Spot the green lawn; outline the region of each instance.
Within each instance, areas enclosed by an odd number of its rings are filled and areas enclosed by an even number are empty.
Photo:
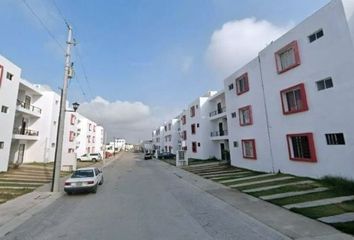
[[[341,223],[329,224],[331,225],[339,230],[344,232],[350,234],[354,235],[354,221],[350,221],[352,222]]]
[[[305,208],[296,208],[291,210],[295,212],[306,216],[311,218],[318,219],[316,218],[326,217],[330,216],[337,215],[349,212],[354,212],[354,201],[347,201],[341,203],[315,207]]]
[[[212,179],[212,180],[217,182],[227,180],[236,179],[246,177],[254,176],[259,175],[251,172],[245,172],[245,173],[237,175],[231,174],[233,175],[226,175],[219,178],[221,179]],[[206,177],[204,178],[208,178],[210,177]]]
[[[243,190],[257,188],[271,186],[283,184],[290,183],[302,180],[298,178],[294,178],[294,179],[283,180],[274,182],[262,183],[258,184],[254,184],[247,186],[241,187],[237,187],[237,189],[242,191]]]
[[[344,193],[342,194],[338,194],[340,193],[330,190],[326,190],[328,191],[313,193],[307,194],[285,198],[270,200],[270,202],[271,202],[278,205],[284,205],[298,203],[317,200],[337,197],[349,195]]]
[[[228,185],[237,184],[248,183],[266,180],[276,179],[278,178],[287,176],[288,175],[276,174],[278,175],[266,176],[260,176],[256,178],[245,180],[241,180],[234,182],[225,184]],[[274,185],[274,183],[271,184]]]
[[[302,184],[286,186],[281,187],[269,190],[261,191],[252,193],[248,193],[256,197],[264,196],[282,193],[288,192],[303,191],[311,189],[318,187],[318,184],[314,183],[311,183],[307,184]]]

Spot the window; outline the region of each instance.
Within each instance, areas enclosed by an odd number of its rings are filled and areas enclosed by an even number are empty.
[[[239,120],[240,126],[244,126],[251,125],[253,124],[252,113],[252,109],[250,105],[239,109]]]
[[[8,107],[6,106],[2,106],[1,109],[2,114],[3,113],[7,113],[8,111]]]
[[[198,107],[198,103],[196,106],[196,109],[198,109],[199,105]]]
[[[302,133],[298,134],[288,134],[287,137],[287,141],[289,153],[289,157],[291,160],[302,161],[311,162],[315,162],[317,161],[312,133]]]
[[[201,145],[199,141],[198,143],[198,147],[202,146]]]
[[[199,123],[197,123],[197,128],[199,128]]]
[[[300,65],[300,59],[297,41],[294,41],[289,44],[277,52],[275,53],[276,65],[278,74],[284,73],[285,72],[299,65]]]
[[[187,133],[188,132],[184,131],[182,133],[182,138],[183,140],[187,140]]]
[[[88,127],[89,125],[89,131],[91,131],[91,124],[89,122]]]
[[[93,132],[96,132],[96,125],[93,125]]]
[[[316,32],[308,36],[309,42],[311,43],[324,36],[324,34],[323,29],[321,29]]]
[[[0,65],[0,86],[1,86],[3,74],[3,67],[4,66]]]
[[[329,134],[325,134],[327,143],[327,145],[345,145],[345,143],[344,134],[342,133],[327,133]]]
[[[69,141],[72,142],[73,142],[75,137],[75,133],[72,131],[70,131],[69,136]]]
[[[248,76],[248,74],[246,73],[236,79],[236,91],[237,95],[240,95],[248,91],[249,91]]]
[[[171,123],[169,123],[168,126],[168,130],[171,130]]]
[[[74,149],[70,148],[68,149],[68,153],[73,153],[74,151]]]
[[[196,153],[197,151],[197,143],[196,142],[192,142],[192,152]]]
[[[92,139],[92,143],[95,143],[95,136],[93,136]]]
[[[90,143],[91,141],[91,137],[89,136],[87,136],[87,142]]]
[[[321,80],[316,82],[317,87],[318,91],[325,90],[323,89],[331,88],[333,87],[333,83],[332,78],[326,78],[328,79]]]
[[[181,119],[182,123],[182,125],[185,125],[186,123],[186,115],[183,115]]]
[[[305,90],[304,83],[297,85],[281,91],[281,98],[283,113],[284,115],[291,114],[306,111],[308,110],[307,100]]]
[[[0,141],[0,149],[3,149],[4,147],[4,142],[2,141]]]
[[[55,147],[55,143],[51,143],[51,147],[54,148]]]
[[[249,139],[245,140],[241,140],[242,144],[242,148],[243,158],[250,159],[257,159],[256,152],[256,150],[255,139]]]
[[[76,120],[76,116],[73,114],[71,114],[70,124],[73,125],[75,124]]]
[[[235,141],[233,143],[234,148],[237,148],[238,147],[238,143],[239,142]]]
[[[234,84],[230,84],[228,87],[229,90],[232,90],[234,88]]]
[[[193,117],[195,116],[195,106],[192,106],[190,109],[190,116]]]
[[[196,134],[196,126],[197,125],[193,124],[191,126],[191,132],[192,134]]]
[[[232,112],[234,113],[231,113],[231,117],[234,118],[236,118],[236,112]]]
[[[13,74],[12,74],[8,72],[7,71],[6,77],[8,80],[12,80],[13,78]]]
[[[57,121],[53,121],[53,122],[54,127],[57,123]]]
[[[164,129],[166,133],[167,130],[167,126],[165,124]]]

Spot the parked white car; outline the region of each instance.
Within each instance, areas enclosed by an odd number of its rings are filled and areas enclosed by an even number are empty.
[[[73,193],[80,192],[91,192],[96,193],[98,185],[102,185],[104,181],[103,174],[103,173],[99,168],[93,167],[95,168],[81,168],[75,171],[74,172],[70,178],[65,181],[64,187],[64,191],[69,195]]]
[[[102,157],[100,153],[89,153],[85,154],[77,158],[78,161],[92,161],[94,162],[103,160],[102,159]]]

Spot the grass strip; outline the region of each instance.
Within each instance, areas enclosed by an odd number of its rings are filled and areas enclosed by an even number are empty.
[[[352,222],[339,223],[329,224],[331,225],[337,229],[341,231],[349,234],[354,235],[354,221],[350,221]]]
[[[306,216],[315,219],[319,219],[317,218],[332,216],[341,214],[349,212],[354,212],[354,201],[348,201],[340,203],[322,206],[306,208],[295,208],[291,210],[295,212]]]
[[[242,191],[242,190],[258,188],[262,187],[266,187],[271,186],[283,184],[295,182],[300,181],[302,180],[298,178],[292,178],[294,179],[289,179],[275,182],[262,183],[246,186],[241,187],[237,187],[237,189]]]
[[[315,184],[304,184],[285,186],[274,189],[250,193],[249,194],[256,197],[264,196],[276,194],[288,192],[303,191],[311,189],[318,187],[318,185],[314,183]]]

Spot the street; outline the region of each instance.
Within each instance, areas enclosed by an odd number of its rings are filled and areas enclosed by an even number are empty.
[[[98,188],[97,194],[82,194],[70,196],[65,195],[7,235],[2,239],[34,239],[38,240],[51,239],[113,239],[133,240],[144,239],[158,240],[175,239],[193,240],[200,239],[206,240],[211,239],[267,239],[271,240],[282,239],[288,239],[279,233],[193,185],[172,172],[165,169],[165,163],[155,160],[143,161],[142,154],[124,153],[120,158],[104,169],[105,184]]]

